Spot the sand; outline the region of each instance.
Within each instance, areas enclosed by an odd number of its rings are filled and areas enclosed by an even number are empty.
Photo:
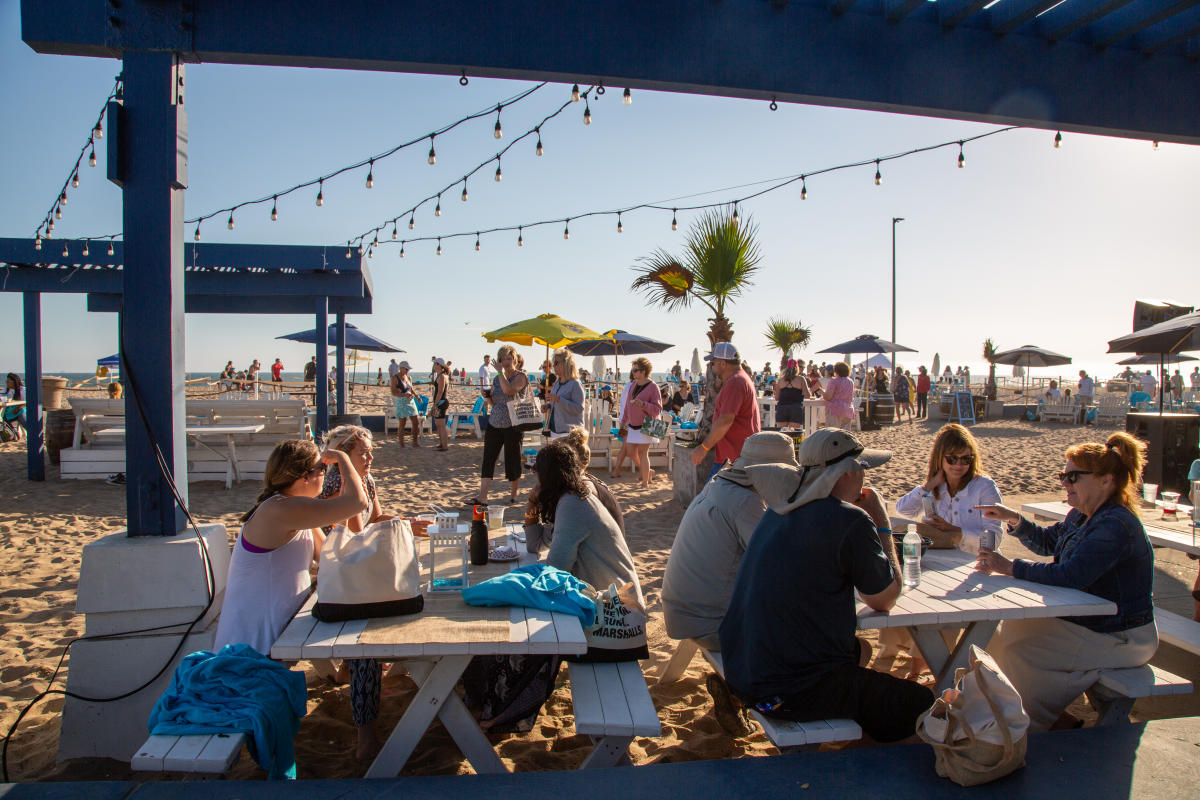
[[[81,549],[87,543],[124,527],[124,489],[98,481],[61,481],[51,466],[45,483],[26,482],[24,444],[0,444],[0,683],[0,722],[6,731],[27,701],[46,687],[66,643],[83,632],[83,619],[73,612]],[[482,443],[462,436],[445,453],[434,450],[432,437],[422,435],[422,448],[398,447],[394,435],[379,444],[373,469],[382,503],[391,511],[409,515],[425,511],[430,502],[458,508],[477,489]],[[776,754],[776,750],[758,729],[746,738],[731,739],[717,724],[703,682],[708,670],[698,657],[678,684],[650,689],[662,723],[662,737],[635,740],[630,753],[635,764]],[[1066,445],[1099,435],[1096,431],[1004,420],[975,425],[987,468],[1010,504],[1062,498],[1055,479]],[[663,570],[683,509],[672,499],[670,479],[663,475],[644,491],[627,475],[611,484],[625,511],[628,539],[652,614],[649,629],[652,657],[642,664],[648,676],[661,671],[674,649],[663,628],[660,599]],[[308,712],[295,742],[301,778],[358,777],[368,766],[356,760],[347,687],[328,684],[305,662],[309,687]],[[13,780],[112,779],[159,780],[181,777],[131,772],[127,764],[104,759],[81,759],[55,764],[62,698],[52,697],[39,703],[24,719],[9,749],[9,774]],[[565,669],[559,686],[530,734],[493,737],[504,760],[515,771],[576,768],[591,747],[587,737],[575,735]],[[871,474],[869,480],[891,500],[923,478],[929,447],[940,422],[902,423],[862,435],[868,445],[895,450],[893,462]],[[250,481],[226,491],[221,483],[190,483],[190,507],[201,522],[224,522],[232,540],[237,531],[237,516],[251,504],[258,488]],[[1174,552],[1159,550],[1156,589],[1158,604],[1190,616],[1189,590],[1197,564]],[[436,723],[418,747],[403,774],[453,774],[471,770],[442,727]],[[407,677],[389,677],[385,682],[380,734],[388,732],[415,691]],[[1139,702],[1134,713],[1139,718],[1196,715],[1200,704],[1190,696]],[[1195,658],[1180,659],[1172,647],[1164,667],[1200,681]],[[265,774],[244,754],[229,774],[232,778],[262,778]],[[367,403],[382,405],[386,389],[371,388],[354,393],[363,413],[372,413]],[[909,660],[904,653],[874,665],[904,675]],[[455,401],[469,405],[471,394],[455,390]],[[1086,717],[1090,711],[1081,700],[1073,709]]]

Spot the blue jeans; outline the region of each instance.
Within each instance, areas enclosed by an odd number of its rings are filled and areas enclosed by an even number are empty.
[[[721,469],[725,466],[726,462],[724,461],[718,461],[714,460],[714,464],[709,476],[708,475],[708,480],[711,481]]]

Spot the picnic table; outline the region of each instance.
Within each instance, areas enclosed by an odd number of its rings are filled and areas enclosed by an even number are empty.
[[[1200,543],[1190,519],[1192,507],[1181,503],[1178,504],[1177,520],[1161,519],[1161,501],[1156,501],[1156,506],[1153,510],[1147,507],[1139,509],[1139,515],[1151,544],[1181,551],[1193,556],[1200,556]],[[1056,501],[1023,504],[1021,509],[1023,513],[1056,521],[1064,520],[1071,509],[1065,502]]]
[[[309,614],[315,596],[302,607],[271,648],[271,658],[284,661],[338,658],[371,658],[402,663],[419,688],[365,775],[369,778],[397,776],[437,716],[477,773],[508,772],[506,767],[454,688],[473,656],[511,654],[582,654],[588,649],[580,620],[572,615],[521,607],[469,607],[458,592],[426,592],[424,611],[413,615],[332,623],[319,622]],[[472,585],[503,573],[515,565],[537,561],[509,536],[522,530],[520,525],[508,525],[492,534],[491,547],[510,543],[522,556],[517,562],[470,566],[469,574]]]
[[[857,627],[861,630],[902,627],[907,628],[936,678],[936,691],[952,687],[956,669],[967,667],[971,644],[986,648],[1001,620],[1115,614],[1116,604],[1075,589],[1040,584],[1001,575],[982,573],[974,569],[975,557],[957,550],[928,550],[923,557],[921,581],[917,587],[904,591],[891,612],[877,612],[858,602]],[[952,647],[942,637],[943,630],[962,629]]]
[[[196,444],[228,459],[231,471],[232,480],[240,482],[241,478],[239,473],[235,441],[235,437],[259,433],[266,427],[264,423],[257,424],[209,425],[190,425],[185,428],[186,435],[194,440]],[[124,426],[96,430],[90,433],[90,437],[96,440],[113,439],[123,439],[127,430]],[[222,454],[202,439],[216,437],[225,439],[226,453]],[[227,488],[231,488],[231,482],[227,479]]]

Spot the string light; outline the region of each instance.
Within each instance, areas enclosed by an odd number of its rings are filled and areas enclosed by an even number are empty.
[[[494,139],[500,139],[503,137],[502,124],[501,126],[500,114],[503,106],[499,103],[496,110],[497,116],[494,128]]]
[[[801,177],[802,182],[802,186],[800,196],[801,200],[807,200],[806,181],[806,175]]]
[[[61,206],[56,204],[54,214],[55,219],[61,219],[62,217]]]
[[[965,167],[965,158],[963,150],[963,143],[961,140],[959,143],[959,152],[957,160],[957,165],[960,169]]]
[[[93,128],[92,135],[94,139],[99,139],[103,138],[103,130],[102,123],[99,119]]]
[[[408,226],[409,229],[412,230],[415,228],[415,214],[411,214]]]
[[[735,201],[733,206],[732,221],[735,225],[739,224],[740,220],[738,211],[737,202]]]
[[[361,243],[362,242],[360,242],[357,248],[357,254],[361,257],[364,253],[364,249]]]
[[[55,224],[52,216],[47,223],[47,231],[48,231],[47,235],[49,238],[49,232],[53,231]]]
[[[467,187],[467,177],[463,177],[463,189],[461,195],[461,199],[463,202],[467,202],[469,197]]]
[[[441,240],[442,239],[438,238],[436,253],[437,256],[441,256],[442,254]]]
[[[348,239],[347,246],[345,257],[347,259],[352,259],[352,253],[350,241]]]
[[[391,234],[392,241],[397,239],[397,234],[398,232],[397,227],[394,223]]]
[[[678,227],[677,218],[677,209],[672,209],[673,215],[672,214],[671,229],[673,231],[677,231]]]
[[[573,85],[570,96],[571,102],[578,102],[580,99],[580,88],[577,83]]]
[[[623,227],[621,215],[621,212],[618,212],[617,229],[618,234],[623,233]]]
[[[434,136],[430,134],[430,142],[431,146],[429,152],[427,160],[429,165],[433,165],[436,164],[436,153],[434,145]]]
[[[876,170],[874,180],[875,185],[878,186],[882,184],[882,176],[880,170],[880,163],[879,159],[875,159]]]
[[[440,195],[439,193],[436,206],[434,212],[435,217],[441,217]]]
[[[481,248],[480,240],[480,236],[479,232],[476,232],[476,239],[474,249],[478,252]]]
[[[79,182],[78,167],[75,168],[72,178],[72,186],[76,188],[79,186]]]
[[[199,242],[200,240],[200,223],[198,222],[195,227],[194,234],[194,241]]]
[[[323,195],[323,179],[319,181],[319,187],[315,203],[317,207],[323,206],[324,202]]]
[[[494,179],[497,183],[502,181],[502,174],[500,158],[495,159],[497,163],[497,167],[495,172]]]
[[[1061,148],[1062,141],[1063,137],[1062,136],[1061,131],[1057,131],[1054,140],[1054,148]]]
[[[90,148],[89,162],[88,160],[89,166],[94,168],[97,164],[97,162],[94,145]]]
[[[585,98],[585,111],[583,117],[583,123],[586,125],[590,125],[592,120],[590,110],[590,106]]]
[[[405,255],[405,242],[402,241],[401,246],[399,257],[404,259]]]
[[[625,88],[623,93],[622,102],[625,105],[631,105],[632,101],[631,91],[630,88]]]
[[[570,218],[566,218],[563,235],[564,240],[569,240],[570,235],[569,230],[569,226]]]
[[[231,212],[228,219],[227,226],[229,230],[234,230],[234,222],[233,213]]]
[[[69,257],[69,253],[68,246],[66,242],[64,242],[64,245],[62,255],[65,258]]]
[[[110,237],[108,246],[107,251],[107,255],[112,256],[114,255],[114,246],[113,239],[114,238]]]
[[[89,257],[89,252],[88,241],[86,238],[83,243],[81,255],[84,257]]]
[[[544,154],[544,150],[540,133],[540,126],[534,130],[537,134],[537,139],[535,151],[535,155],[539,157]]]
[[[518,226],[518,233],[519,233],[517,242],[517,246],[522,248],[523,244],[523,230],[522,226]],[[40,248],[40,238],[38,247]]]
[[[270,217],[271,221],[278,221],[277,203],[274,197]]]
[[[367,250],[367,258],[372,260],[373,256],[374,248],[370,246]]]
[[[42,250],[42,238],[39,234],[35,239],[34,246],[35,250]]]
[[[369,165],[369,169],[365,185],[367,189],[371,189],[374,185],[373,176],[373,166],[374,160],[370,158]]]

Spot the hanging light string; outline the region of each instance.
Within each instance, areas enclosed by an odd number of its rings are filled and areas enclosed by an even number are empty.
[[[35,231],[35,241],[39,249],[43,233],[49,238],[54,226],[54,220],[62,218],[62,207],[67,204],[67,189],[79,186],[79,170],[86,153],[88,156],[89,166],[96,167],[95,150],[95,140],[103,136],[103,124],[109,102],[120,98],[122,93],[122,74],[115,77],[113,87],[101,108],[96,122],[90,130],[86,141],[83,145],[73,167],[69,172],[65,181],[46,215]]]
[[[502,174],[500,169],[501,159],[514,147],[524,140],[536,136],[538,144],[536,150],[537,155],[542,155],[541,132],[542,128],[574,103],[579,101],[574,98],[578,95],[586,103],[589,97],[598,87],[594,85],[579,93],[577,86],[571,97],[530,129],[514,139],[505,147],[463,175],[399,214],[382,222],[376,226],[350,238],[350,242],[356,242],[361,249],[363,242],[372,237],[378,240],[378,235],[390,227],[394,231],[406,216],[409,220],[409,229],[415,228],[414,214],[429,202],[437,201],[440,210],[440,197],[461,185],[463,202],[468,199],[466,187],[468,180],[487,167],[496,164],[495,179],[499,183]]]
[[[738,205],[784,188],[797,182],[805,186],[808,178],[838,171],[870,166],[878,168],[877,164],[949,147],[957,147],[996,135],[1020,129],[1020,126],[1008,126],[973,136],[929,145],[890,155],[870,158],[782,177],[730,187],[705,191],[663,200],[610,209],[574,213],[569,216],[447,234],[405,238],[398,242],[403,250],[406,243],[473,237],[494,233],[515,232],[520,233],[518,244],[523,245],[523,230],[540,226],[564,224],[564,233],[569,232],[569,222],[596,216],[617,216],[620,223],[622,217],[639,210],[658,210],[672,213],[672,231],[677,227],[676,214],[682,211],[697,211],[725,207],[736,209]],[[666,205],[674,201],[756,186],[768,184],[765,188],[730,200],[686,205]],[[357,239],[360,243],[365,237],[382,230],[382,226],[371,230]],[[371,243],[380,246],[389,241]],[[802,197],[807,197],[806,188]],[[426,198],[423,203],[433,198]]]

